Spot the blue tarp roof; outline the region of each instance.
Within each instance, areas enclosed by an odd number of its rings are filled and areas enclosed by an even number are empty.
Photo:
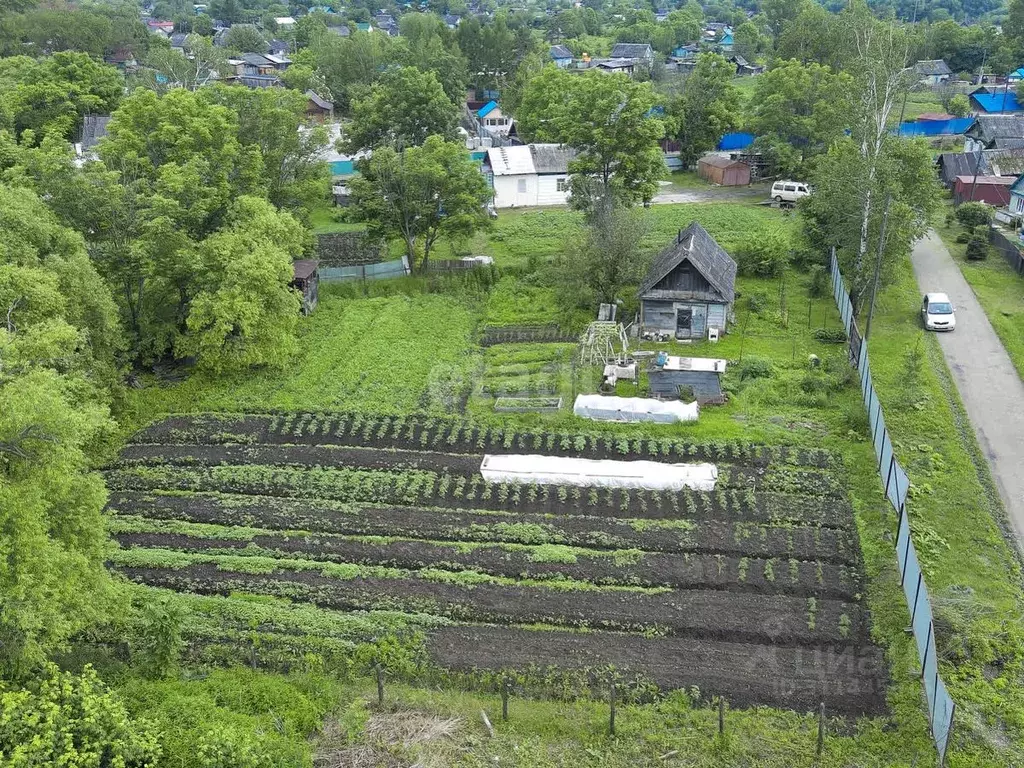
[[[971,97],[985,113],[1014,112],[1024,111],[1024,107],[1019,104],[1015,92],[1009,91],[1005,93],[989,94],[974,94]]]
[[[754,141],[756,137],[752,133],[737,132],[724,134],[717,147],[719,151],[727,151],[744,149],[750,146]]]
[[[480,109],[477,113],[477,117],[484,117],[498,107],[497,101],[491,100]]]

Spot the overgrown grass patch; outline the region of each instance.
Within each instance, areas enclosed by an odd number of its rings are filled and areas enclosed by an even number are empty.
[[[356,408],[379,412],[406,412],[423,409],[450,412],[465,395],[461,390],[470,381],[469,373],[477,363],[471,343],[478,313],[471,301],[433,294],[396,295],[363,299],[343,299],[323,290],[317,311],[300,322],[300,352],[284,370],[256,371],[241,376],[216,378],[197,372],[182,383],[168,387],[152,386],[129,394],[138,420],[149,419],[162,412],[228,411],[307,408],[332,409]]]

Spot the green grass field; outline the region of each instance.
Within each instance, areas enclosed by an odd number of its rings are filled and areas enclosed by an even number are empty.
[[[697,691],[677,692],[654,704],[621,707],[616,738],[607,736],[605,703],[513,700],[509,723],[500,722],[500,700],[490,691],[465,691],[452,682],[427,689],[389,681],[386,708],[376,711],[374,684],[350,670],[342,679],[328,734],[346,733],[338,748],[362,749],[380,764],[559,766],[799,766],[908,766],[934,763],[916,653],[905,628],[909,622],[893,551],[895,515],[882,494],[858,389],[850,376],[843,346],[826,344],[815,337],[815,329],[840,325],[831,297],[810,298],[808,276],[790,269],[781,280],[739,279],[735,324],[719,344],[647,346],[727,359],[728,405],[704,408],[696,425],[587,425],[617,435],[678,436],[701,441],[740,440],[828,449],[842,457],[842,479],[853,498],[874,638],[887,649],[889,716],[828,723],[823,756],[815,756],[816,716],[761,707],[727,713],[725,738],[717,736],[717,708]],[[474,239],[474,252],[491,254],[505,274],[487,294],[469,292],[427,293],[424,281],[407,281],[391,295],[360,296],[358,290],[324,290],[316,313],[302,321],[302,352],[288,369],[219,382],[195,376],[180,385],[131,392],[138,424],[168,412],[356,409],[384,413],[448,413],[465,393],[466,382],[517,375],[564,377],[557,384],[566,390],[565,344],[511,345],[482,349],[475,343],[480,327],[552,322],[561,315],[542,270],[572,235],[576,214],[562,210],[503,212],[491,230]],[[998,501],[936,343],[916,322],[917,291],[907,263],[900,280],[880,297],[871,342],[872,368],[897,452],[913,483],[909,504],[917,547],[936,608],[941,670],[959,708],[949,766],[1002,768],[1024,761],[1024,706],[1021,571],[1000,531]],[[652,207],[647,247],[654,252],[694,218],[702,223],[727,250],[768,230],[790,231],[796,220],[779,212],[742,203]],[[252,603],[245,614],[259,627],[278,625],[325,642],[332,631],[316,610],[285,608],[259,618]],[[497,414],[475,397],[469,404],[473,418],[490,424],[581,428],[567,407],[555,414]],[[420,735],[390,733],[399,720],[429,724]],[[197,625],[210,609],[181,598]],[[496,734],[488,738],[480,724],[480,709],[489,712]],[[597,379],[584,376],[569,382],[573,391],[586,391]],[[752,379],[742,374],[764,361],[770,375]],[[210,598],[210,605],[240,605],[234,598]],[[364,661],[374,650],[360,646],[353,652]],[[812,353],[823,362],[817,371],[807,361]],[[285,603],[263,599],[266,611]],[[749,298],[757,293],[759,308],[753,312]]]

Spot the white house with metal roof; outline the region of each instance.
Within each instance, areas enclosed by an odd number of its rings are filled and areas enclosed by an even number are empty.
[[[570,148],[555,144],[534,144],[490,148],[487,152],[486,169],[493,180],[494,208],[509,208],[556,205],[567,205],[569,193],[568,166],[575,153]]]

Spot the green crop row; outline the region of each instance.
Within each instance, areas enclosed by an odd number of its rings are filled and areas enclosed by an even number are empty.
[[[503,586],[531,586],[568,591],[620,592],[628,593],[659,594],[672,591],[664,587],[640,587],[629,585],[614,585],[600,586],[587,582],[564,578],[540,579],[515,579],[490,575],[471,570],[450,571],[439,568],[425,568],[414,570],[344,563],[327,563],[302,559],[273,557],[255,553],[251,555],[191,553],[159,548],[114,549],[108,556],[109,562],[122,567],[181,569],[200,564],[214,564],[219,571],[258,575],[266,575],[290,571],[301,572],[318,572],[322,577],[345,581],[356,579],[412,579],[465,586],[484,584]]]

